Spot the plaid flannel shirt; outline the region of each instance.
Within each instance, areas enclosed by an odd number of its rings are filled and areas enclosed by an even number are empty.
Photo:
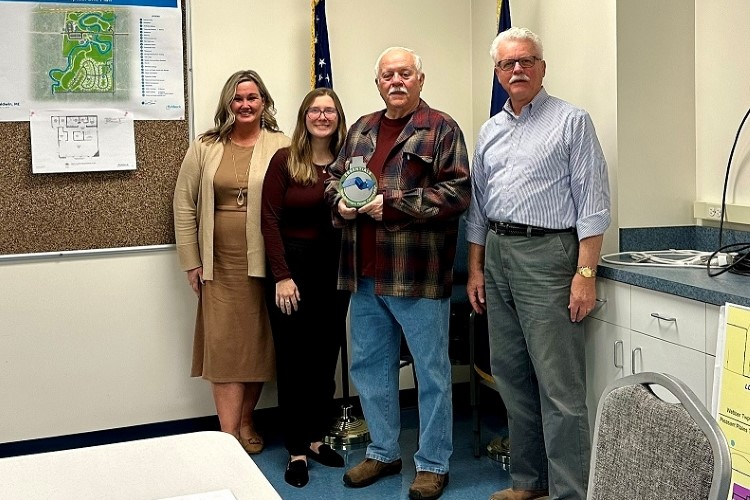
[[[450,296],[453,282],[453,263],[455,258],[459,218],[469,205],[471,194],[469,162],[463,134],[457,123],[447,114],[429,107],[423,100],[395,142],[378,182],[378,193],[383,195],[383,217],[376,230],[376,267],[375,294],[402,297],[445,298]],[[374,153],[380,122],[384,114],[383,110],[362,117],[350,128],[345,144],[330,171],[331,175],[326,182],[326,199],[331,206],[334,226],[344,228],[338,281],[339,289],[355,291],[359,272],[356,268],[357,220],[347,221],[338,215],[339,180],[347,168],[352,157],[363,156],[366,164]]]

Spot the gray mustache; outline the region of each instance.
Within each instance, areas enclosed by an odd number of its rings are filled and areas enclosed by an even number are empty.
[[[513,83],[519,81],[530,81],[530,78],[526,75],[513,75],[509,81],[509,83]]]

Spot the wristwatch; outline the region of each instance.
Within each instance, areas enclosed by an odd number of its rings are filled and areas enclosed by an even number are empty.
[[[586,278],[594,278],[596,275],[596,269],[586,266],[580,266],[576,268],[577,273],[582,276]]]

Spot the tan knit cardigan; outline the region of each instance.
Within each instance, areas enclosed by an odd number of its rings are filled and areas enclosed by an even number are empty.
[[[180,168],[174,192],[173,207],[176,247],[181,270],[187,271],[202,266],[204,280],[213,280],[213,262],[214,198],[213,179],[221,161],[225,145],[220,142],[203,142],[197,139],[191,143]],[[260,215],[262,184],[270,159],[278,149],[290,145],[291,141],[286,135],[262,130],[252,154],[248,180],[248,186],[246,228],[248,275],[255,277],[265,277],[265,256],[264,245],[260,227]]]

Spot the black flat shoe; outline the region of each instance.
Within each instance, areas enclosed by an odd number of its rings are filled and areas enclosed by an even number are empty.
[[[344,458],[337,453],[326,444],[322,444],[319,448],[318,454],[309,448],[306,451],[306,456],[319,463],[325,466],[332,467],[344,467],[345,463]]]
[[[307,465],[305,461],[300,459],[296,460],[292,460],[290,459],[285,470],[284,478],[287,483],[293,486],[300,488],[305,486],[309,480]]]

